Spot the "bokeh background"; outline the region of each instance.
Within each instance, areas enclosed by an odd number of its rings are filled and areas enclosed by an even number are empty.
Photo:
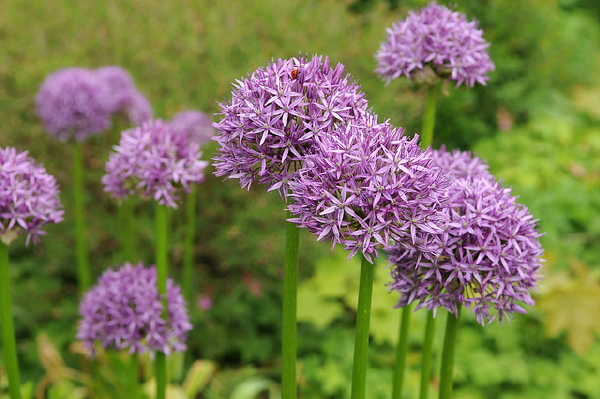
[[[60,359],[64,367],[97,377],[118,388],[118,359],[100,360],[113,363],[112,372],[85,359],[74,342],[79,297],[76,292],[71,183],[71,145],[52,141],[35,115],[34,96],[47,75],[60,68],[118,65],[128,70],[151,103],[157,118],[168,119],[181,110],[192,109],[213,114],[229,95],[231,83],[274,58],[287,58],[301,53],[328,55],[333,62],[342,62],[365,91],[374,111],[411,134],[419,132],[425,92],[402,79],[385,86],[374,73],[374,54],[385,37],[385,28],[427,2],[422,0],[291,0],[219,1],[193,0],[28,0],[3,0],[0,4],[0,145],[26,150],[60,181],[66,220],[49,228],[40,245],[25,248],[24,239],[11,247],[14,313],[23,381],[55,398],[80,397],[81,376],[52,376],[53,360]],[[600,83],[598,79],[600,47],[600,7],[595,0],[455,0],[456,9],[479,21],[496,67],[486,87],[450,87],[439,99],[434,146],[470,150],[487,161],[491,169],[539,219],[545,248],[544,281],[533,308],[508,323],[481,326],[466,312],[460,330],[455,372],[457,398],[600,398]],[[194,327],[189,339],[189,350],[172,377],[175,384],[182,381],[191,362],[202,358],[213,366],[200,390],[199,398],[275,398],[278,382],[284,218],[284,205],[278,195],[254,186],[249,192],[209,174],[199,190],[194,284],[198,295],[190,305]],[[301,232],[299,306],[299,379],[302,398],[345,398],[349,390],[359,269],[356,261],[345,262],[345,254],[315,242],[315,236]],[[111,130],[86,143],[86,223],[94,276],[118,263],[116,204],[103,192],[100,181],[108,155],[128,122],[116,119]],[[387,289],[388,274],[384,258],[378,262],[373,307],[368,398],[389,398],[399,315],[393,307],[397,299]],[[406,397],[414,397],[418,388],[423,315],[416,313],[411,331]],[[154,262],[152,205],[137,205],[140,261]],[[180,275],[184,215],[176,211],[171,217],[170,271],[176,281]],[[210,159],[215,144],[204,146],[204,159]],[[437,331],[436,342],[440,348],[442,331]]]

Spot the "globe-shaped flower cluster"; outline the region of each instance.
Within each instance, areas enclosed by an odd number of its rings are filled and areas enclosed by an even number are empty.
[[[417,12],[411,11],[406,19],[398,21],[387,29],[387,37],[376,54],[377,65],[375,72],[381,75],[387,83],[403,75],[427,83],[434,83],[440,80],[448,80],[455,81],[458,87],[462,84],[472,87],[476,82],[485,85],[489,74],[495,67],[487,52],[489,45],[484,39],[476,21],[467,21],[464,14],[451,10],[432,1],[429,5]]]
[[[152,109],[146,97],[141,94],[137,88],[130,74],[123,68],[116,66],[109,66],[99,68],[94,71],[101,81],[109,87],[111,104],[110,108],[112,113],[121,113],[127,116],[129,120],[133,125],[138,126],[147,121],[151,120],[153,115]]]
[[[63,212],[60,201],[58,185],[54,177],[48,174],[45,169],[28,156],[27,151],[19,152],[14,148],[0,148],[0,240],[7,245],[19,235],[26,234],[26,244],[32,240],[37,243],[40,235],[46,234],[42,229],[47,223],[57,223],[63,220]]]
[[[352,120],[363,117],[366,112],[367,102],[359,88],[344,71],[344,65],[331,66],[327,57],[315,56],[309,60],[304,57],[293,58],[285,60],[279,59],[257,70],[245,78],[237,81],[232,91],[232,99],[220,105],[223,118],[213,126],[219,131],[215,139],[220,145],[214,161],[216,175],[239,179],[241,186],[249,188],[254,181],[268,185],[269,190],[278,190],[285,195],[289,181],[302,166],[304,156],[312,152],[315,138],[325,134]]]
[[[57,71],[47,77],[40,88],[35,99],[38,115],[45,125],[49,134],[58,140],[65,141],[72,138],[78,141],[82,141],[109,128],[111,123],[112,105],[111,94],[108,86],[93,71],[82,68],[66,68]]]
[[[173,116],[170,120],[166,122],[173,130],[184,132],[188,138],[189,141],[194,142],[200,145],[210,141],[217,131],[212,126],[212,120],[210,116],[204,113],[191,110],[180,112]]]
[[[119,143],[111,154],[106,165],[106,173],[102,179],[106,191],[119,199],[131,195],[140,195],[145,198],[152,198],[161,204],[176,208],[180,193],[191,191],[190,185],[204,181],[204,170],[209,163],[200,160],[201,154],[198,143],[189,142],[185,134],[174,130],[160,120],[143,123],[140,127],[127,130],[123,132]]]
[[[169,354],[173,351],[185,351],[186,347],[185,343],[187,334],[192,328],[190,324],[185,302],[180,289],[171,279],[167,279],[166,302],[166,313],[164,310],[163,299],[158,293],[156,285],[156,270],[154,266],[146,267],[142,264],[134,265],[127,263],[117,270],[108,269],[99,279],[97,285],[85,294],[80,304],[81,319],[78,328],[77,337],[94,355],[94,343],[99,342],[105,348],[120,350],[127,349],[130,353],[159,352]]]
[[[80,142],[95,134],[99,134],[110,127],[113,114],[118,113],[123,113],[127,115],[132,123],[137,125],[151,118],[152,111],[147,99],[137,90],[130,75],[123,69],[114,65],[93,70],[82,68],[67,68],[61,69],[49,75],[42,84],[35,98],[37,113],[51,136],[62,141],[73,139]]]
[[[389,287],[401,294],[397,307],[405,306],[415,301],[419,302],[417,309],[423,307],[435,310],[442,307],[455,314],[461,304],[471,309],[480,323],[490,322],[497,318],[501,321],[513,313],[526,312],[518,303],[532,305],[531,291],[535,289],[539,280],[542,250],[535,220],[524,205],[518,204],[510,189],[503,188],[483,166],[481,161],[472,159],[468,153],[455,153],[451,155],[442,150],[437,163],[454,178],[447,190],[449,203],[441,211],[446,221],[442,226],[442,231],[434,234],[424,234],[420,237],[430,252],[421,251],[397,245],[388,249],[393,281]]]
[[[444,188],[449,183],[433,163],[431,154],[422,150],[418,144],[418,135],[411,139],[403,135],[403,131],[387,123],[377,123],[377,116],[371,115],[355,123],[350,123],[325,135],[318,136],[314,154],[306,157],[304,166],[290,183],[289,211],[296,216],[289,220],[317,235],[319,240],[331,240],[333,244],[342,244],[353,255],[360,251],[368,260],[377,257],[378,249],[388,246],[390,241],[401,242],[410,247],[418,247],[423,250],[418,239],[423,234],[432,234],[438,232],[436,217],[443,201]]]

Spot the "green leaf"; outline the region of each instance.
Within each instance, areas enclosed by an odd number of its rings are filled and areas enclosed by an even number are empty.
[[[586,265],[576,260],[572,260],[573,278],[566,273],[559,273],[547,278],[545,282],[546,289],[537,304],[545,313],[543,321],[549,336],[556,336],[563,332],[567,333],[567,343],[577,354],[584,354],[595,340],[595,335],[600,333],[600,285],[598,281]]]
[[[207,360],[196,360],[191,366],[186,376],[183,386],[187,397],[191,398],[194,397],[204,389],[208,383],[216,368],[216,364]]]

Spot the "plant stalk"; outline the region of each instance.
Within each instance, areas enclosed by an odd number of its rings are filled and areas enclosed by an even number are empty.
[[[21,399],[20,388],[20,383],[18,363],[16,351],[16,344],[15,335],[12,312],[12,305],[10,289],[9,262],[9,257],[8,246],[0,241],[0,324],[2,332],[2,341],[3,345],[4,361],[9,384],[9,391],[11,399]]]
[[[189,306],[193,303],[193,286],[194,276],[193,272],[194,260],[194,243],[196,231],[196,218],[197,194],[198,186],[194,184],[186,199],[186,227],[184,240],[183,257],[183,266],[182,279],[184,296]]]
[[[447,319],[446,328],[441,361],[440,381],[439,394],[439,399],[450,399],[452,396],[452,390],[453,372],[457,338],[461,307],[459,304],[457,310],[457,314],[455,317],[452,313],[448,312]]]
[[[366,394],[366,380],[368,360],[368,350],[371,308],[373,284],[375,266],[368,262],[366,258],[362,255],[361,264],[361,268],[357,314],[356,331],[353,370],[352,376],[351,399],[364,399]]]
[[[157,203],[155,219],[156,225],[156,260],[157,282],[157,288],[158,294],[162,297],[163,307],[163,316],[168,324],[167,297],[166,298],[167,277],[167,214],[168,210],[166,206]],[[155,357],[156,375],[156,399],[166,399],[167,374],[167,369],[166,354],[163,352],[157,352]]]
[[[428,395],[432,361],[433,361],[433,341],[435,329],[435,320],[432,309],[427,312],[427,317],[425,334],[422,357],[421,379],[420,396],[421,399],[427,399]]]
[[[125,198],[118,208],[118,213],[120,224],[120,240],[122,261],[133,263],[140,259],[136,256],[135,231],[134,198]]]
[[[406,361],[408,350],[408,332],[410,324],[410,320],[412,311],[412,307],[410,304],[403,307],[399,329],[399,336],[396,351],[396,361],[394,369],[392,399],[401,399],[403,390],[405,369],[406,367]]]
[[[83,146],[81,142],[75,142],[73,156],[73,191],[75,219],[76,249],[76,259],[77,275],[80,294],[84,293],[89,289],[91,282],[91,276],[88,259],[88,253],[84,217],[84,193],[83,182],[84,178],[83,165]]]
[[[433,139],[433,134],[435,126],[436,106],[437,89],[438,85],[436,84],[427,86],[426,102],[425,107],[422,126],[421,139],[421,145],[423,149],[425,149],[431,146]]]
[[[284,267],[284,278],[282,334],[282,399],[293,399],[297,398],[296,376],[297,340],[297,291],[299,236],[299,230],[295,224],[287,221],[286,230],[286,237]],[[292,216],[288,210],[288,217]]]

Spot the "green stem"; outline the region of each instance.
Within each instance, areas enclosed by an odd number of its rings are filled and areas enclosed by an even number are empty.
[[[435,124],[436,105],[437,89],[437,84],[433,85],[429,85],[427,89],[425,109],[424,112],[421,136],[421,146],[425,149],[431,146],[433,139],[433,135]]]
[[[83,181],[84,177],[83,168],[83,145],[79,142],[74,143],[73,164],[73,187],[75,219],[76,249],[76,260],[77,274],[80,293],[86,292],[90,286],[91,282],[91,278],[88,259],[84,218],[84,198]]]
[[[368,348],[371,306],[374,274],[374,265],[368,262],[364,256],[362,256],[358,303],[357,312],[356,332],[353,369],[352,378],[351,399],[364,399],[366,392],[366,381],[368,358]]]
[[[293,399],[297,398],[296,376],[297,340],[297,286],[298,264],[299,230],[295,224],[287,221],[286,232],[286,237],[284,265],[284,281],[282,327],[282,399]]]
[[[432,310],[427,311],[427,316],[425,336],[423,347],[422,359],[421,378],[420,399],[428,399],[428,394],[433,352],[433,340],[435,329],[435,319]]]
[[[166,206],[157,203],[155,219],[156,225],[156,256],[157,286],[158,294],[162,297],[163,307],[163,317],[167,318],[167,300],[166,296],[167,266],[167,226],[168,210]],[[155,357],[156,375],[156,399],[166,399],[167,372],[167,365],[165,352],[157,352]]]
[[[136,257],[135,230],[135,216],[134,211],[135,207],[133,198],[125,198],[118,209],[118,213],[120,225],[120,240],[123,262],[128,262],[132,263],[137,261]]]
[[[16,350],[15,334],[13,322],[9,272],[9,261],[8,246],[0,241],[0,324],[2,331],[2,336],[4,360],[6,371],[8,377],[10,397],[13,399],[21,399],[19,371]]]
[[[198,186],[194,185],[191,190],[186,199],[186,228],[184,240],[183,257],[183,271],[182,275],[183,281],[183,290],[184,296],[188,303],[189,304],[193,303],[193,279],[194,249],[194,242],[196,230],[196,220],[197,194]]]
[[[131,380],[130,379],[131,386],[131,399],[135,399],[139,398],[139,371],[138,356],[137,352],[132,354],[131,354],[130,358],[131,362],[131,376],[130,374]]]
[[[451,313],[448,312],[446,328],[441,361],[440,381],[439,394],[439,399],[450,399],[452,396],[452,389],[453,371],[457,336],[461,309],[460,305],[457,306],[457,315],[455,316]]]
[[[406,361],[408,350],[408,332],[412,310],[412,305],[407,305],[402,308],[402,313],[399,331],[399,336],[396,351],[396,361],[393,378],[393,386],[392,399],[398,399],[402,398],[402,394],[404,381],[404,377],[406,365]]]

